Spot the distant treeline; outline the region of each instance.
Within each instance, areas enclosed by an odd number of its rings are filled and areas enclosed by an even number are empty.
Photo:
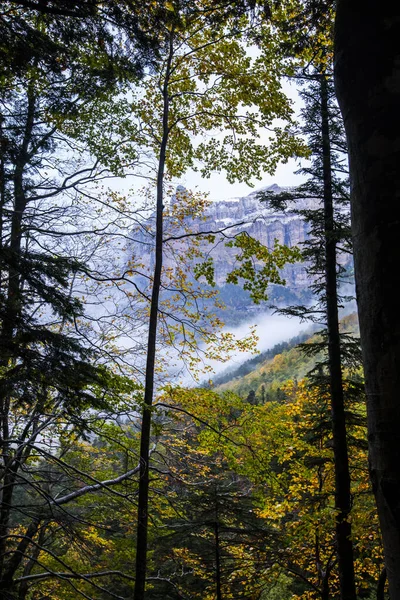
[[[243,377],[254,370],[255,370],[256,366],[268,360],[272,359],[277,355],[289,350],[302,343],[306,342],[315,332],[310,328],[306,331],[301,333],[287,341],[280,342],[269,349],[249,359],[236,368],[229,368],[221,374],[217,375],[213,378],[213,385],[221,385],[234,379]],[[204,382],[201,387],[205,386]]]

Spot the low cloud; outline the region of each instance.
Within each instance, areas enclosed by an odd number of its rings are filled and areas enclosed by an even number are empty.
[[[242,339],[249,335],[252,327],[256,326],[256,333],[259,339],[257,346],[258,351],[262,352],[271,348],[281,342],[286,341],[296,336],[301,332],[306,330],[310,326],[306,323],[301,323],[300,318],[274,314],[271,310],[260,314],[255,315],[239,326],[231,327],[226,327],[224,331],[234,334],[237,339]],[[204,381],[208,378],[212,379],[216,375],[239,366],[244,362],[255,355],[255,353],[237,351],[227,360],[222,362],[215,360],[204,360],[204,367],[211,367],[214,372],[208,373],[205,369],[204,376],[199,378]],[[177,378],[181,385],[192,386],[198,385],[189,372],[182,374],[182,370]]]

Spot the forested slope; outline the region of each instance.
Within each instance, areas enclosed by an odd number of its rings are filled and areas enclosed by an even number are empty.
[[[214,378],[214,383],[220,391],[230,390],[244,398],[250,397],[252,401],[261,402],[278,399],[283,396],[282,385],[289,380],[299,380],[305,377],[314,367],[318,359],[318,356],[307,356],[303,351],[300,344],[311,344],[318,340],[318,334],[311,334],[306,332],[289,341],[279,344],[244,363],[236,369],[224,374],[219,375]],[[342,332],[358,335],[358,322],[356,312],[342,318],[340,323]]]

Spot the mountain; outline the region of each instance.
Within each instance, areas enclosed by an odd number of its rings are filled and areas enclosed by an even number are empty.
[[[258,192],[267,190],[277,193],[284,190],[275,184],[274,185],[256,190],[247,196],[213,202],[204,210],[204,218],[194,218],[190,224],[194,231],[224,231],[225,235],[233,236],[244,231],[269,248],[273,248],[275,240],[290,247],[300,245],[307,239],[308,233],[307,225],[301,217],[293,212],[278,212],[268,208],[257,199]],[[235,250],[228,248],[223,243],[218,245],[217,251],[213,253],[216,284],[222,287],[225,283],[226,276],[232,269],[235,259]],[[306,288],[308,284],[305,266],[301,264],[287,266],[282,272],[289,288]],[[317,205],[314,200],[303,201],[297,208],[313,208]],[[184,193],[184,188],[178,187],[176,195],[171,202]]]
[[[226,246],[227,239],[242,232],[246,232],[269,248],[273,248],[275,241],[290,247],[296,246],[301,247],[309,235],[308,225],[295,209],[316,209],[318,205],[316,199],[303,199],[284,212],[271,209],[257,199],[260,191],[270,191],[277,193],[287,189],[274,185],[256,190],[247,196],[212,202],[206,206],[202,214],[187,213],[181,221],[177,232],[175,220],[174,241],[169,242],[165,248],[164,268],[175,269],[177,250],[182,254],[187,254],[192,238],[179,240],[179,232],[190,231],[194,233],[207,232],[218,232],[214,243],[202,242],[199,249],[213,259],[215,280],[221,294],[221,298],[227,305],[228,310],[224,312],[224,321],[232,323],[242,320],[242,314],[266,309],[252,305],[249,295],[238,286],[225,284],[227,275],[234,267],[238,250]],[[310,284],[306,262],[283,267],[281,274],[286,282],[286,286],[272,286],[269,296],[272,303],[282,305],[299,302],[306,302],[311,299]],[[154,222],[154,214],[131,235],[135,240],[130,250],[134,255],[139,255],[142,262],[151,270],[154,260],[152,230]],[[178,186],[168,208],[169,214],[174,214],[174,210],[188,193],[183,186]],[[348,256],[343,255],[339,260],[347,268],[351,265]],[[166,216],[166,237],[168,237],[169,222],[174,220]]]

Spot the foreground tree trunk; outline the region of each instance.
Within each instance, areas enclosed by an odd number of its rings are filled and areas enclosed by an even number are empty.
[[[371,0],[338,0],[335,39],[335,73],[337,93],[344,120],[348,140],[352,191],[352,214],[356,284],[368,408],[368,432],[371,476],[381,525],[391,600],[400,600],[400,445],[398,440],[400,429],[400,311],[395,282],[400,262],[400,47],[400,5],[396,3],[381,3]]]
[[[341,600],[356,600],[353,548],[350,517],[351,507],[351,484],[348,453],[342,371],[338,308],[337,256],[333,201],[333,191],[328,96],[328,88],[326,76],[321,73],[320,80],[320,94],[321,116],[323,185],[324,224],[325,240],[325,282],[328,341],[329,372],[331,399],[331,410],[335,475],[336,540],[339,569]]]
[[[153,402],[155,375],[156,348],[159,302],[163,257],[163,192],[166,155],[169,133],[169,82],[173,52],[173,32],[171,32],[170,43],[162,92],[163,98],[162,136],[158,160],[156,203],[156,222],[155,261],[150,310],[147,351],[144,398],[144,404],[142,416],[140,451],[140,472],[138,502],[137,538],[136,547],[136,562],[134,600],[144,600],[145,594],[147,567],[148,529],[149,489],[150,484],[149,469],[152,414],[151,410]]]

